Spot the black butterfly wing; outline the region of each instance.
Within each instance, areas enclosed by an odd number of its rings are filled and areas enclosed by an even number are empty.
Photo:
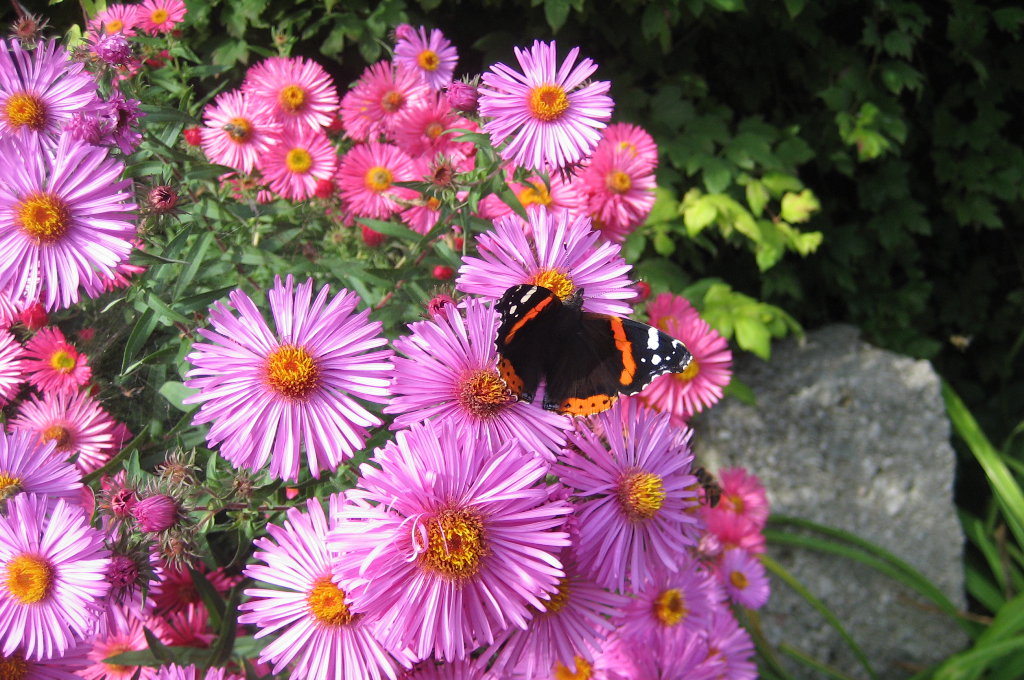
[[[551,355],[556,349],[558,328],[564,324],[563,314],[566,310],[558,297],[548,289],[531,285],[517,285],[507,290],[494,307],[501,319],[495,343],[499,356],[499,372],[509,389],[521,399],[528,402],[532,400],[540,381],[545,376],[545,366],[553,362]]]
[[[598,314],[582,313],[568,341],[560,344],[561,354],[548,368],[544,408],[562,413],[577,415],[590,415],[610,408],[619,394],[629,395],[638,393],[660,374],[683,371],[692,357],[681,342],[651,326],[628,319]]]

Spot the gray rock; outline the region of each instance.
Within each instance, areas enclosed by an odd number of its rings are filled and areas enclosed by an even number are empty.
[[[846,530],[887,549],[927,576],[961,609],[965,606],[962,565],[963,538],[952,497],[955,458],[937,376],[930,364],[881,350],[860,341],[857,328],[833,325],[808,334],[804,342],[789,340],[777,346],[769,363],[746,357],[737,362],[735,375],[757,395],[756,407],[728,399],[695,420],[697,460],[711,469],[740,464],[757,474],[765,484],[775,513],[799,517]],[[857,562],[812,551],[768,545],[769,553],[833,611],[868,657],[879,678],[903,678],[966,646],[967,639],[950,619],[928,607],[920,596],[884,575]],[[763,632],[775,646],[782,641],[858,679],[868,676],[833,628],[797,594],[773,577],[771,602],[760,612]],[[800,677],[815,677],[787,657],[779,657]]]

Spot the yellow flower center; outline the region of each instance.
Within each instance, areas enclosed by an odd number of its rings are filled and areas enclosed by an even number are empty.
[[[22,490],[21,483],[22,480],[11,473],[0,470],[0,501],[13,496]],[[0,680],[2,680],[3,675],[0,675]]]
[[[535,118],[545,122],[549,122],[559,119],[569,107],[569,102],[566,91],[558,84],[546,84],[535,87],[530,91],[528,102],[528,108]]]
[[[447,578],[462,581],[471,579],[479,570],[481,561],[489,552],[485,541],[483,520],[473,511],[468,509],[450,509],[441,512],[429,522],[427,530],[427,546],[421,557],[421,563],[424,568],[438,573]]]
[[[571,279],[566,275],[555,270],[545,270],[534,275],[530,278],[529,283],[547,288],[550,290],[563,301],[569,298],[576,289]]]
[[[553,671],[553,676],[554,680],[590,680],[592,677],[592,667],[585,659],[577,655],[574,659],[575,670],[571,670],[561,662],[556,662]]]
[[[517,197],[524,207],[535,205],[550,206],[552,203],[552,198],[546,186],[540,181],[533,181],[517,193]]]
[[[21,655],[17,652],[9,657],[0,656],[0,680],[22,680],[28,677],[29,665]]]
[[[729,575],[729,582],[735,587],[741,590],[747,588],[749,584],[749,581],[746,575],[740,571],[732,571]]]
[[[435,71],[440,65],[441,61],[439,55],[432,50],[426,49],[419,53],[417,57],[417,62],[420,68],[430,71]]]
[[[619,502],[627,517],[634,522],[648,520],[654,517],[663,505],[666,497],[663,481],[660,477],[652,473],[640,470],[624,475],[619,482],[617,492]]]
[[[8,562],[6,570],[6,584],[8,592],[23,605],[35,604],[46,598],[49,594],[53,585],[54,570],[50,563],[44,559],[26,554],[22,554]]]
[[[71,225],[71,214],[67,205],[60,197],[45,193],[35,193],[27,196],[22,200],[14,204],[15,221],[30,238],[34,239],[37,243],[49,245],[61,239],[67,232]]]
[[[286,111],[294,113],[302,109],[306,100],[306,94],[303,89],[296,85],[288,85],[281,90],[279,94],[279,101],[281,105]]]
[[[252,134],[252,126],[248,120],[240,117],[234,117],[223,128],[227,133],[230,140],[237,143],[243,143],[249,140]]]
[[[477,418],[485,419],[492,416],[512,401],[511,395],[506,385],[495,370],[477,369],[464,375],[459,382],[458,394],[457,398],[460,406]]]
[[[700,370],[698,362],[694,357],[689,363],[683,372],[674,374],[676,379],[684,383],[688,383],[696,377]]]
[[[382,109],[387,113],[395,113],[402,109],[405,103],[405,97],[400,91],[392,90],[383,95],[380,102]]]
[[[546,605],[546,613],[553,614],[558,612],[568,603],[570,595],[570,585],[567,577],[563,577],[559,582],[557,591],[551,595]]]
[[[624,150],[628,150],[631,157],[636,157],[638,154],[638,150],[636,146],[631,142],[627,140],[623,140],[618,143],[618,148],[620,151]]]
[[[425,134],[429,139],[434,140],[438,138],[444,131],[443,125],[436,121],[431,121],[426,127],[424,131]]]
[[[42,131],[45,127],[47,119],[47,109],[44,101],[38,96],[25,92],[18,92],[13,94],[8,99],[3,112],[8,125],[14,128],[25,126],[35,131]]]
[[[295,148],[288,151],[285,160],[287,168],[292,172],[298,174],[304,174],[308,172],[312,166],[313,162],[312,155],[305,149],[299,148]]]
[[[56,442],[56,450],[61,451],[66,451],[70,449],[72,444],[71,432],[65,427],[59,424],[55,424],[45,428],[41,434],[41,440],[44,444],[52,441]]]
[[[393,180],[393,176],[390,170],[381,166],[374,166],[367,171],[364,179],[366,187],[372,191],[379,193],[387,189],[391,186]]]
[[[155,24],[159,25],[165,23],[169,18],[169,13],[166,9],[162,8],[157,8],[152,11],[150,15],[150,20]]]
[[[733,494],[729,495],[723,495],[722,499],[727,501],[726,506],[731,508],[736,514],[741,514],[744,512],[745,506],[743,499],[739,494]]]
[[[345,601],[346,593],[327,577],[322,577],[315,582],[307,597],[307,602],[313,616],[319,621],[330,626],[343,626],[352,622],[353,617]]]
[[[687,616],[688,612],[682,592],[673,588],[664,591],[658,595],[653,604],[653,613],[656,619],[665,626],[673,626],[677,624]]]
[[[105,31],[107,34],[111,34],[122,31],[123,27],[123,22],[117,19],[113,19],[108,23],[105,24]]]
[[[609,190],[618,194],[626,194],[630,189],[632,184],[630,176],[626,173],[619,170],[615,170],[607,175],[606,180],[606,185]]]
[[[75,357],[71,355],[68,351],[61,349],[54,352],[50,359],[51,368],[60,373],[64,374],[68,374],[72,372],[76,366],[77,362]]]
[[[288,399],[299,401],[307,399],[320,386],[320,371],[313,357],[302,347],[291,345],[283,345],[271,352],[267,359],[267,382],[274,391]]]

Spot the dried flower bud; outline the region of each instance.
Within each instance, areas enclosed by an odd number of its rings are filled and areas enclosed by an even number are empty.
[[[169,212],[174,208],[178,200],[178,194],[172,187],[165,185],[159,185],[150,190],[148,197],[149,206],[155,213],[162,214]]]
[[[19,41],[26,47],[33,47],[41,38],[43,32],[48,24],[48,19],[29,13],[22,11],[11,25],[10,32],[10,37]]]
[[[131,510],[132,515],[136,520],[141,530],[148,533],[157,533],[168,530],[178,522],[181,509],[177,501],[173,498],[165,494],[156,494],[138,501]]]
[[[112,555],[110,566],[108,568],[108,575],[111,585],[114,590],[122,590],[130,587],[136,584],[138,580],[140,572],[138,566],[133,558],[127,555],[118,555]]]
[[[427,309],[431,319],[443,315],[446,317],[449,309],[454,309],[456,305],[455,300],[449,295],[442,293],[438,293],[428,302]]]

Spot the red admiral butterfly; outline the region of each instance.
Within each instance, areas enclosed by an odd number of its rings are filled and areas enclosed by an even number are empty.
[[[609,409],[619,394],[631,395],[639,392],[660,374],[684,371],[693,357],[681,342],[651,326],[625,318],[582,311],[582,290],[578,289],[564,302],[549,289],[534,285],[517,285],[507,290],[496,305],[501,321],[496,340],[499,357],[499,371],[508,388],[522,400],[531,402],[541,379],[546,380],[543,408],[565,414],[589,415]]]

